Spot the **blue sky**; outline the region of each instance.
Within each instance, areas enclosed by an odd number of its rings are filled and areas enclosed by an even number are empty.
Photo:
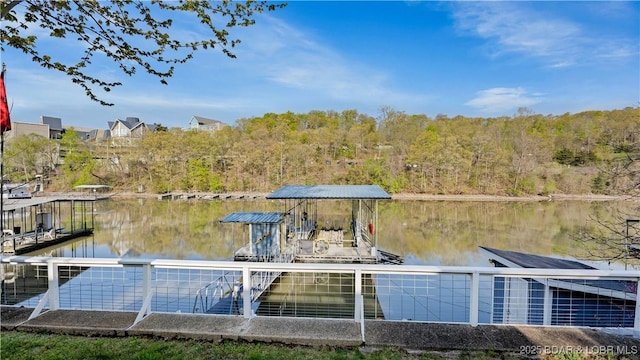
[[[220,120],[232,125],[239,119],[273,113],[356,109],[360,112],[378,118],[382,106],[412,114],[424,114],[432,118],[439,114],[489,117],[514,115],[521,106],[541,114],[574,113],[587,110],[607,110],[638,106],[640,98],[640,2],[596,1],[519,2],[327,1],[292,1],[286,8],[260,16],[254,26],[234,32],[243,42],[234,50],[238,59],[229,59],[217,50],[196,53],[194,60],[178,67],[168,86],[160,84],[157,78],[141,73],[130,78],[118,71],[116,65],[107,61],[94,61],[94,71],[125,83],[108,94],[97,93],[116,106],[104,107],[89,100],[82,90],[61,74],[43,69],[15,50],[6,46],[1,58],[8,70],[5,77],[12,121],[37,123],[42,115],[61,117],[65,126],[107,128],[107,121],[135,116],[148,123],[159,123],[169,127],[186,127],[193,115]],[[82,48],[75,40],[55,41],[33,29],[42,41],[42,51],[67,56]],[[203,31],[187,19],[176,19],[185,35]]]

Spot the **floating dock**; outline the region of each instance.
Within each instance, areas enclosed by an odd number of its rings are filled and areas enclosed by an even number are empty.
[[[391,199],[390,195],[378,186],[372,185],[291,185],[284,187],[265,197],[266,199],[280,201],[283,207],[282,212],[237,212],[228,215],[219,221],[240,226],[239,234],[248,241],[234,253],[234,261],[330,263],[402,264],[403,260],[400,256],[377,249],[378,201]],[[334,286],[355,288],[354,279],[347,279],[319,271],[307,274],[276,274],[266,272],[252,281],[253,285],[249,296],[259,304],[254,311],[258,314],[277,314],[290,316],[353,317],[353,298],[348,298],[349,291],[338,291],[335,298],[328,298],[326,293],[317,289]],[[320,212],[318,204],[323,201],[342,201],[351,203],[350,216],[340,216],[340,223],[327,221]],[[227,289],[225,297],[218,297],[214,305],[203,311],[211,313],[224,313],[240,311],[238,305],[240,289]],[[364,300],[376,302],[375,287],[369,286]],[[296,297],[296,307],[287,306],[287,300]],[[384,317],[380,309],[367,317]],[[382,309],[377,303],[366,308]]]
[[[240,212],[231,214],[220,220],[223,223],[237,223],[245,226],[249,230],[241,232],[249,241],[235,252],[234,257],[235,261],[278,261],[284,254],[290,261],[303,262],[374,263],[402,263],[401,257],[385,252],[378,251],[377,246],[378,235],[375,231],[378,221],[377,207],[380,200],[390,200],[391,196],[378,186],[372,185],[288,185],[264,197],[269,200],[278,200],[282,202],[283,212],[262,213],[258,212]],[[320,225],[329,223],[319,213],[318,202],[331,200],[351,202],[350,216],[343,216],[341,224],[330,226]]]
[[[84,195],[43,196],[21,199],[4,199],[1,222],[3,226],[2,237],[0,244],[0,250],[2,254],[21,255],[59,244],[80,237],[92,235],[94,227],[94,202],[108,197],[106,196]]]

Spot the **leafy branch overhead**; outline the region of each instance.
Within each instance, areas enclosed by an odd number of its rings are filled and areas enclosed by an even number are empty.
[[[0,12],[2,23],[0,27],[0,38],[3,47],[8,46],[22,51],[43,67],[64,73],[85,90],[87,96],[103,105],[114,105],[103,100],[96,95],[97,87],[107,92],[123,83],[102,79],[91,66],[95,57],[102,56],[112,59],[126,75],[133,75],[140,69],[158,77],[163,84],[167,84],[167,79],[173,76],[176,64],[183,64],[190,60],[198,50],[217,49],[232,59],[236,57],[232,50],[241,40],[230,33],[234,28],[255,25],[257,15],[283,7],[287,4],[263,1],[252,1],[238,2],[226,0],[222,1],[159,0],[59,1],[14,0],[5,2],[0,0]],[[50,38],[65,39],[69,41],[79,41],[84,50],[77,59],[68,60],[62,55],[43,54],[38,47],[40,39],[32,30],[35,26],[45,30]],[[173,19],[179,15],[187,15],[191,20],[204,25],[208,32],[205,38],[190,40],[179,39]]]

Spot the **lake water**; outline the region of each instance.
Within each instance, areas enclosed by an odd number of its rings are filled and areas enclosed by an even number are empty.
[[[580,258],[584,254],[573,237],[580,228],[594,226],[593,217],[614,219],[619,211],[629,213],[638,203],[573,201],[517,202],[399,201],[379,201],[378,248],[402,256],[407,264],[467,266],[491,266],[489,259],[478,248],[482,246],[549,256]],[[111,199],[97,202],[94,208],[94,235],[30,255],[69,257],[124,257],[211,260],[232,260],[234,251],[246,242],[246,231],[241,226],[219,223],[220,219],[233,212],[244,211],[285,211],[280,201],[262,199],[232,200],[201,200]],[[410,319],[424,321],[468,322],[470,306],[470,278],[465,275],[392,275],[380,274],[375,276],[375,301],[371,301],[366,311],[381,311],[369,316],[395,320]],[[138,268],[115,269],[97,267],[79,270],[60,287],[61,307],[91,309],[97,304],[104,310],[138,311],[142,286],[132,286],[143,278]],[[327,308],[327,316],[335,316],[333,302],[307,302],[303,299],[339,299],[348,318],[353,316],[353,286],[348,279],[338,276],[339,287],[328,285],[332,280],[323,280],[325,273],[298,273],[292,272],[280,279],[287,291],[271,288],[256,305],[258,310],[263,303],[267,309],[307,311],[286,316],[305,316]],[[189,313],[193,311],[200,290],[215,283],[219,274],[213,270],[209,273],[196,269],[161,269],[155,269],[152,276],[155,289],[152,311]],[[319,226],[347,228],[351,203],[344,201],[321,201],[318,206]],[[25,306],[37,306],[46,288],[46,277],[41,277],[35,290],[26,288],[36,280],[23,282],[17,296],[4,298],[3,302]],[[492,279],[481,279],[478,316],[481,323],[489,323],[494,310]],[[106,278],[125,285],[121,289],[117,286],[102,287]],[[35,277],[35,270],[30,267],[23,271],[23,278]],[[316,289],[316,293],[308,293],[309,288]],[[279,297],[287,293],[284,303]]]
[[[402,256],[407,264],[474,266],[490,266],[488,259],[478,249],[483,246],[548,256],[583,257],[584,253],[572,238],[580,227],[593,226],[592,217],[613,217],[620,210],[625,210],[638,205],[622,202],[556,201],[542,202],[488,202],[412,201],[383,201],[379,203],[378,248]],[[239,233],[230,224],[221,224],[217,221],[230,213],[238,211],[283,211],[282,202],[263,199],[239,200],[168,200],[144,199],[122,200],[97,201],[95,208],[95,231],[93,236],[38,253],[38,254],[71,257],[126,257],[219,260],[231,260],[235,249],[245,244]],[[319,217],[329,225],[342,226],[349,213],[349,203],[337,201],[324,201],[318,209]]]

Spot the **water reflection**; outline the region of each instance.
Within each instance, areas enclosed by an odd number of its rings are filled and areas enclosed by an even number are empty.
[[[405,263],[436,265],[472,265],[489,266],[488,260],[478,251],[478,245],[536,254],[575,257],[582,256],[571,237],[579,227],[592,225],[590,217],[607,215],[628,204],[613,202],[582,202],[578,201],[518,203],[506,202],[447,202],[425,201],[389,201],[380,203],[378,232],[380,236],[379,248],[405,257]],[[220,224],[218,220],[235,211],[282,211],[280,202],[266,199],[161,201],[153,199],[107,200],[96,203],[94,235],[53,249],[46,249],[39,254],[70,257],[129,257],[222,260],[232,260],[234,250],[246,242],[242,233],[226,224]],[[328,224],[340,226],[349,210],[349,204],[334,201],[320,203],[319,212]]]

